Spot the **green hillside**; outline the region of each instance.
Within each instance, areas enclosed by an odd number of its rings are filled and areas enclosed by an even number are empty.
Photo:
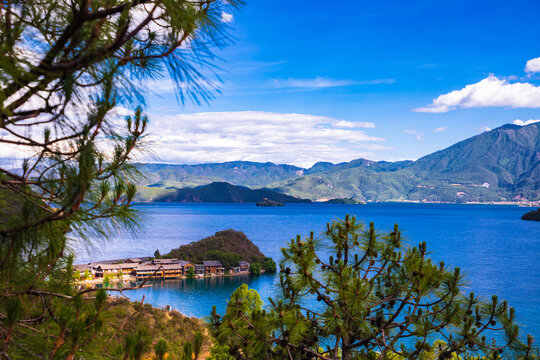
[[[540,201],[540,127],[537,123],[525,126],[506,125],[460,142],[448,148],[426,156],[414,162],[377,162],[361,159],[332,167],[325,171],[290,180],[285,180],[268,186],[294,196],[316,199],[351,197],[362,200],[379,201],[398,200],[463,202],[468,201],[497,201],[521,198]]]

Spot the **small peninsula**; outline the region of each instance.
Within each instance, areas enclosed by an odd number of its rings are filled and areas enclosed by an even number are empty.
[[[540,221],[540,208],[536,209],[538,210],[534,210],[526,213],[521,217],[522,220],[533,221]]]
[[[80,283],[110,281],[144,281],[148,279],[163,279],[203,277],[266,273],[276,273],[276,264],[272,258],[266,257],[252,241],[242,232],[231,229],[217,232],[213,235],[172,250],[168,254],[161,256],[159,250],[155,252],[153,257],[144,257],[91,262],[86,264],[74,265],[75,277]]]

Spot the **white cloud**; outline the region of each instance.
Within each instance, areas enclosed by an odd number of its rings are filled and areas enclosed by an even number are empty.
[[[224,12],[222,12],[221,16],[221,20],[225,23],[229,23],[233,22],[234,18],[232,14]]]
[[[505,79],[500,79],[491,75],[477,83],[469,85],[460,90],[456,90],[440,96],[433,100],[433,103],[427,106],[414,109],[417,112],[442,113],[461,108],[488,107],[536,108],[540,108],[540,87],[534,85],[529,83],[511,83]]]
[[[535,123],[539,123],[540,121],[540,119],[535,119],[523,120],[517,119],[513,121],[513,124],[521,126],[524,126],[529,125]]]
[[[155,160],[176,163],[203,163],[239,160],[286,163],[302,166],[309,166],[318,161],[342,162],[356,158],[374,156],[373,151],[382,151],[390,148],[379,143],[385,139],[367,135],[361,128],[371,128],[376,126],[372,123],[350,122],[329,117],[304,114],[246,111],[244,112],[211,112],[170,115],[150,114],[149,134],[145,137],[157,159],[144,158],[139,160]],[[353,123],[356,127],[347,127]]]
[[[484,126],[480,128],[480,131],[483,132],[491,131],[492,129],[486,126]]]
[[[349,121],[340,120],[333,122],[332,125],[337,128],[350,128],[348,129],[357,128],[375,128],[375,124],[372,122],[363,122]]]
[[[528,61],[527,60],[526,66],[524,70],[528,73],[536,73],[540,72],[540,57],[532,59]]]
[[[416,141],[424,141],[423,134],[423,133],[417,130],[413,130],[407,129],[403,131],[403,132],[409,135],[414,136]]]
[[[439,127],[435,129],[432,131],[435,133],[446,131],[449,128],[445,127]]]
[[[350,86],[357,85],[367,85],[390,84],[394,83],[395,79],[379,79],[359,81],[351,80],[340,80],[321,77],[316,77],[311,79],[298,79],[294,78],[284,79],[275,79],[271,82],[271,86],[275,88],[302,88],[315,89]]]

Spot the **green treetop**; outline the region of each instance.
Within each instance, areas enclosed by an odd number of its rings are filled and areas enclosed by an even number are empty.
[[[397,224],[391,233],[383,234],[377,233],[372,222],[367,229],[354,218],[347,216],[344,220],[329,224],[323,238],[317,239],[312,235],[302,240],[299,236],[283,249],[283,259],[280,264],[280,293],[277,299],[269,298],[269,309],[264,310],[254,290],[248,290],[245,285],[233,294],[223,318],[213,311],[212,318],[213,330],[221,349],[228,349],[230,355],[237,359],[449,359],[458,357],[483,356],[493,359],[505,356],[517,359],[537,359],[538,353],[532,350],[532,337],[524,345],[520,340],[513,309],[494,295],[490,302],[485,302],[473,294],[464,295],[461,291],[464,281],[459,268],[449,270],[443,263],[435,264],[428,258],[425,242],[411,248],[404,244]],[[309,302],[303,301],[306,297],[317,301],[318,305],[308,306]]]

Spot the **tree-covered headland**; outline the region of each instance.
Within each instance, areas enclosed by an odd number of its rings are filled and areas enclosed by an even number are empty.
[[[211,236],[171,250],[166,256],[167,257],[182,259],[194,263],[201,263],[205,260],[219,260],[228,271],[238,265],[239,261],[247,261],[251,263],[251,268],[260,270],[256,273],[259,273],[261,268],[267,272],[271,273],[275,273],[277,268],[274,260],[264,255],[260,250],[243,232],[230,229],[217,232]]]

